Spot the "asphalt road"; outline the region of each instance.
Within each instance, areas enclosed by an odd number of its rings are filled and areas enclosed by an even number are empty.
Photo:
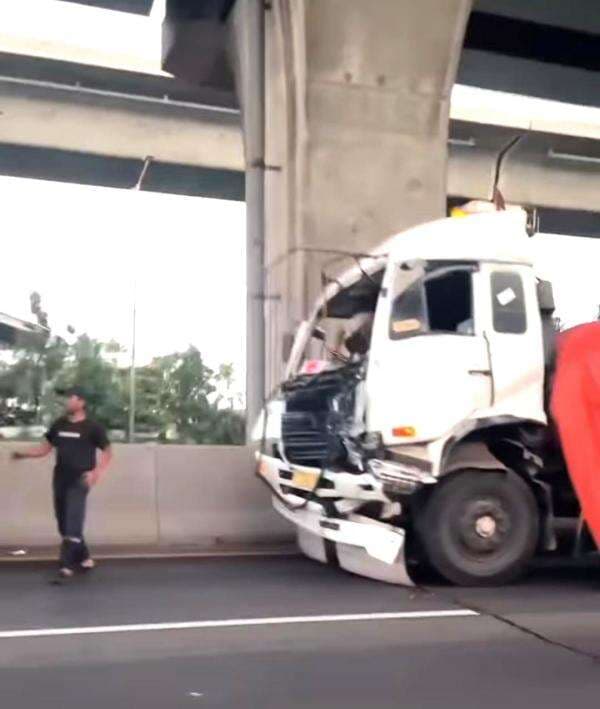
[[[48,586],[50,567],[38,564],[0,564],[0,705],[1,709],[130,708],[230,707],[238,709],[329,708],[496,708],[597,706],[600,683],[600,568],[544,568],[520,584],[508,588],[459,590],[439,585],[416,590],[393,587],[363,579],[296,557],[162,561],[104,562],[94,574],[62,587]]]

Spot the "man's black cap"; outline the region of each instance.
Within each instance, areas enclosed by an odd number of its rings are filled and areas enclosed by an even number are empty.
[[[83,387],[76,385],[70,387],[64,388],[56,388],[56,395],[68,397],[75,396],[87,402],[88,396],[86,391]]]

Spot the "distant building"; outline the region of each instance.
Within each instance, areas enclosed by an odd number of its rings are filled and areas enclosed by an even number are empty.
[[[11,316],[0,312],[0,348],[10,348],[27,346],[42,342],[48,337],[48,330],[40,326]]]

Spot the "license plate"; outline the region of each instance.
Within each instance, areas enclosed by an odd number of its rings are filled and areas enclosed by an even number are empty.
[[[317,483],[319,476],[319,472],[300,470],[293,471],[292,482],[292,486],[308,490],[313,490]]]

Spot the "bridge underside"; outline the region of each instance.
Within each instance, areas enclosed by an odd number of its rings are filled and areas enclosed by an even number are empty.
[[[230,199],[244,199],[244,161],[240,119],[227,47],[232,0],[169,0],[164,35],[165,68],[182,76],[152,75],[0,52],[0,105],[3,129],[0,146],[0,174],[129,188],[136,184],[146,156],[154,157],[142,189]],[[524,4],[511,0],[477,0],[468,22],[456,80],[462,83],[566,100],[577,98],[591,106],[598,101],[597,92],[588,89],[597,81],[598,60],[590,42],[600,30],[600,21],[589,0],[569,4],[569,9],[539,0]],[[543,207],[567,233],[598,233],[593,212],[597,206],[600,154],[597,140],[532,131],[511,150],[504,165],[501,186],[509,201]],[[500,150],[520,133],[517,129],[456,120],[450,122],[448,193],[450,197],[489,198],[495,161]],[[79,0],[78,4],[149,15],[153,0]],[[567,93],[576,90],[584,92],[578,97]]]
[[[150,14],[153,6],[154,0],[62,0],[65,2],[71,2],[75,4],[85,5],[110,10],[114,10],[144,15]]]

